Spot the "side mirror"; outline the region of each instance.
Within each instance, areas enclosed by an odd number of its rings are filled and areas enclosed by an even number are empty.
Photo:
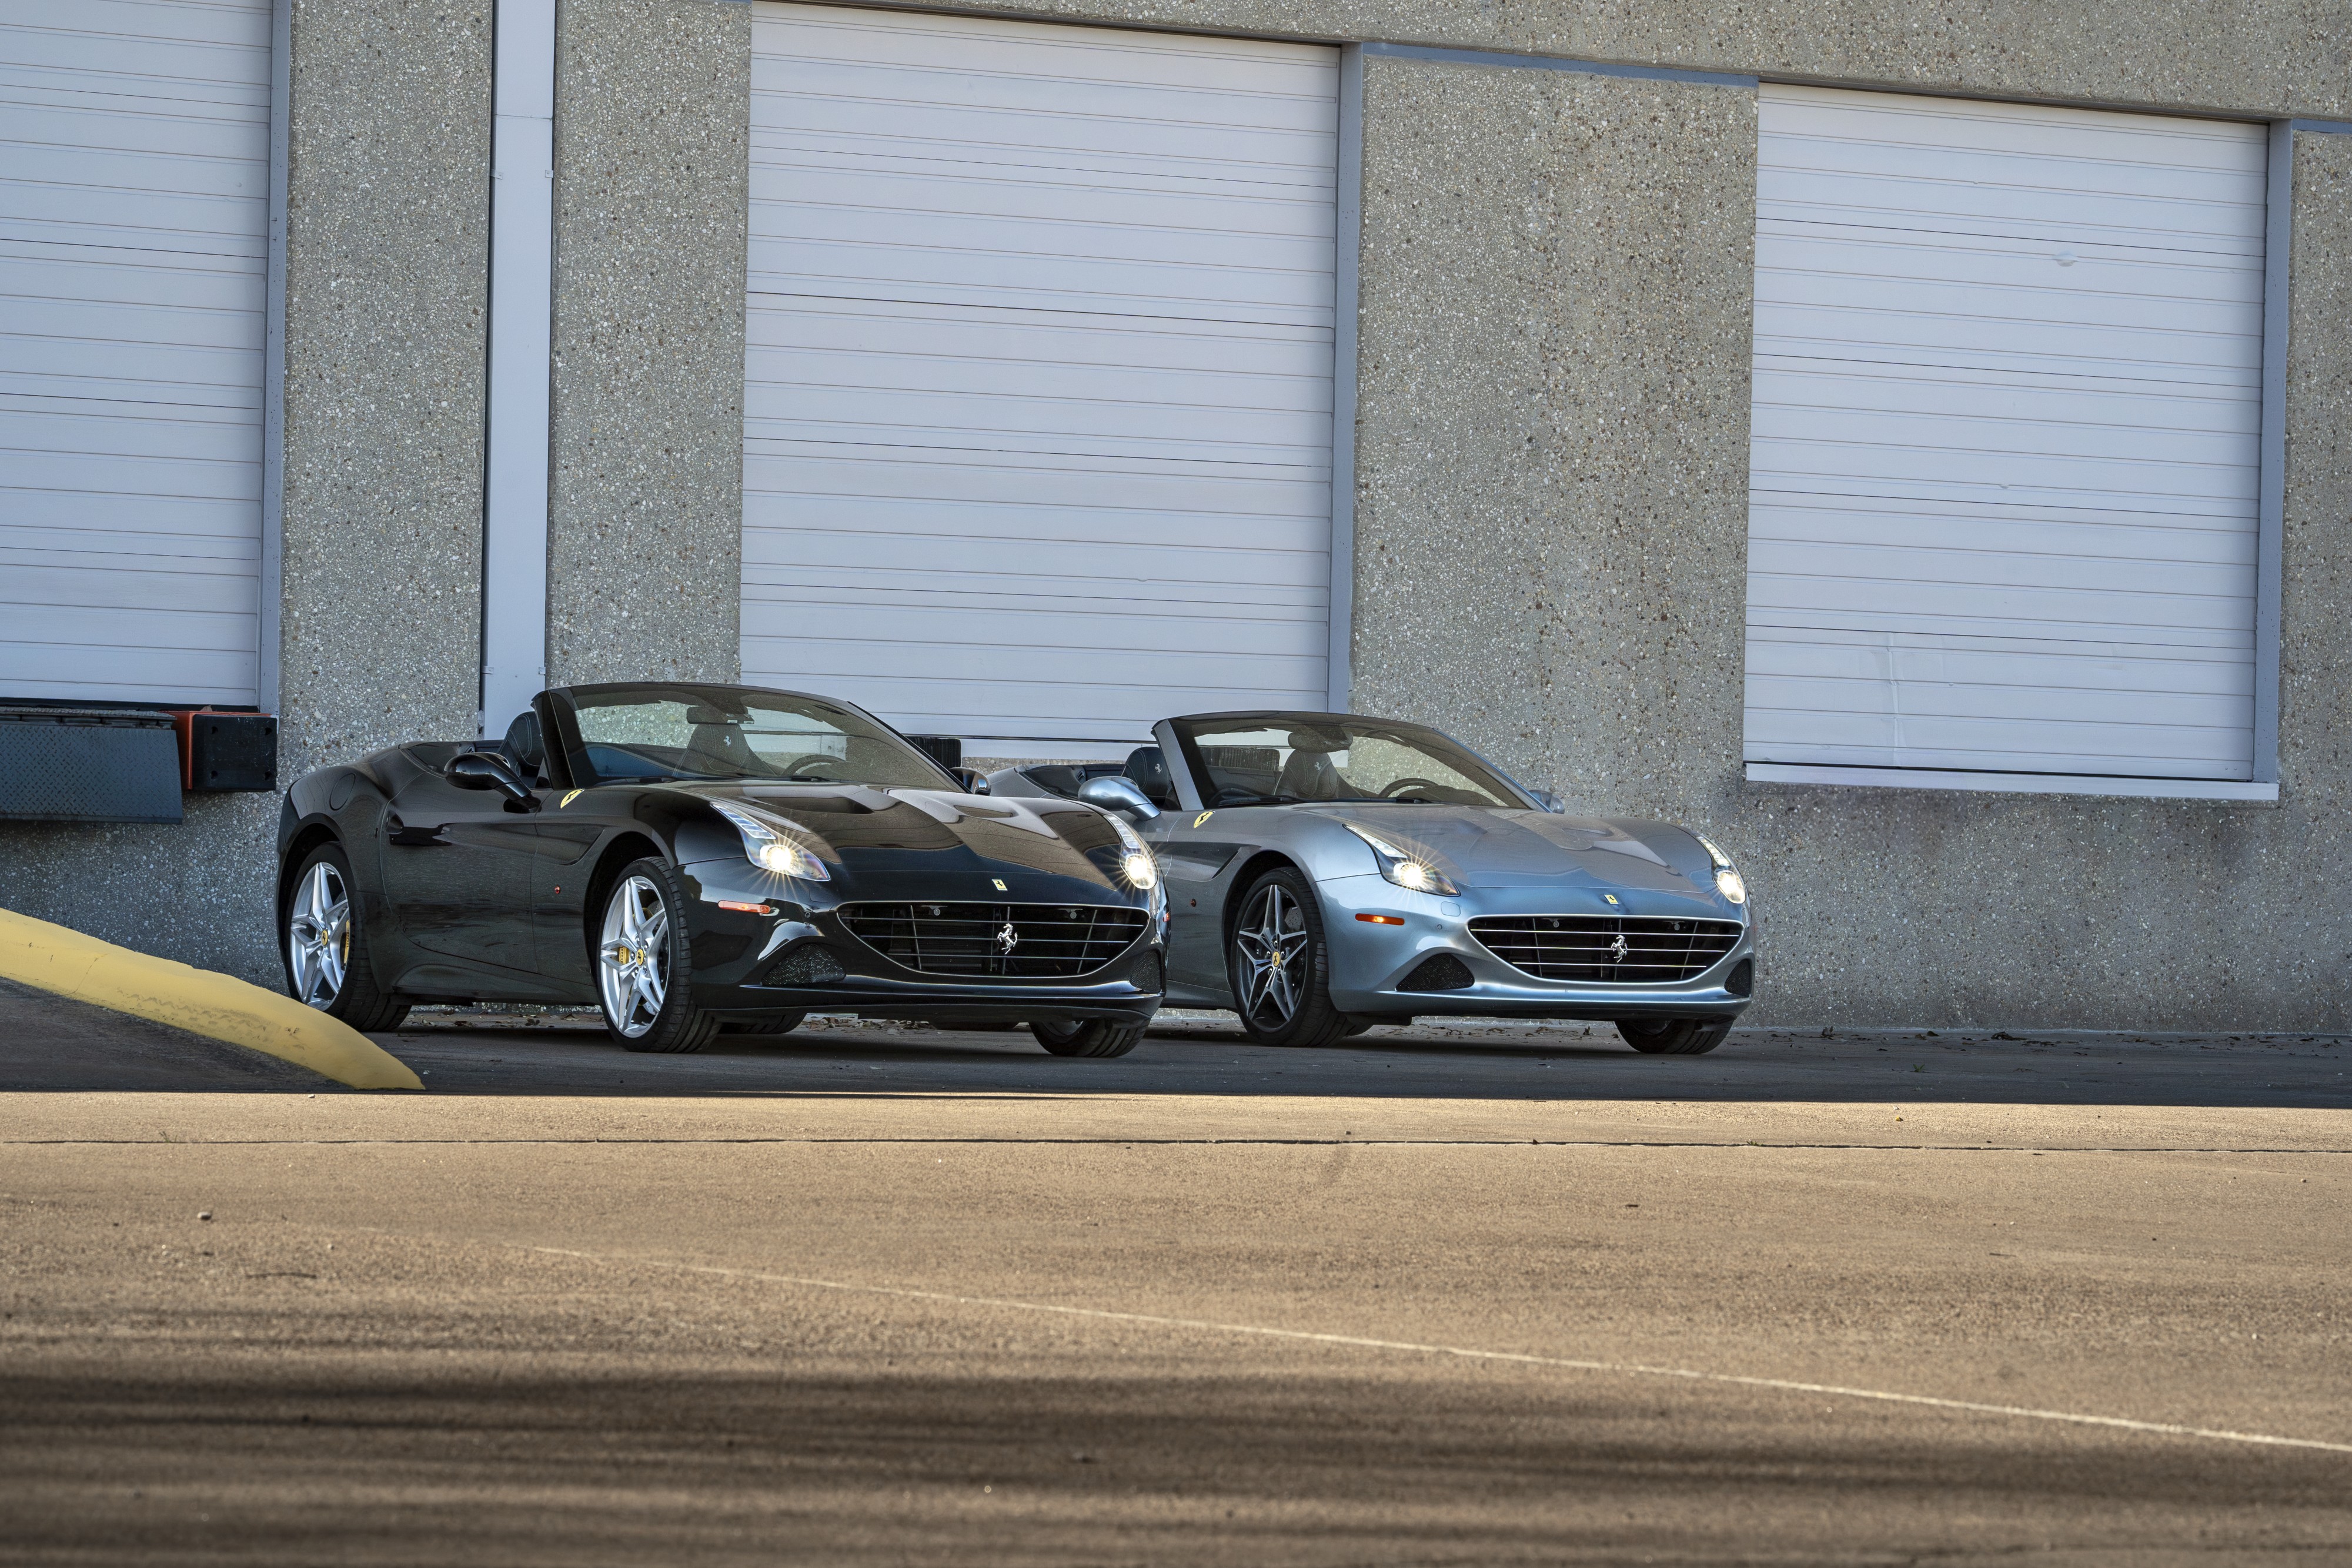
[[[992,790],[986,777],[974,769],[957,768],[950,770],[959,781],[966,794],[977,796],[988,796]]]
[[[1122,776],[1106,775],[1086,780],[1078,789],[1077,797],[1080,800],[1104,810],[1121,812],[1139,821],[1149,821],[1160,815],[1160,810],[1134,782]]]
[[[502,754],[478,751],[460,754],[448,764],[444,775],[455,788],[479,790],[495,790],[505,796],[510,807],[527,810],[537,809],[536,799]]]
[[[1566,807],[1558,796],[1551,791],[1541,789],[1530,789],[1529,793],[1546,812],[1558,814],[1565,812]]]

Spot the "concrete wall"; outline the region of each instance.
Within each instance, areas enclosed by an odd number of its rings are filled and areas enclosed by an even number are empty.
[[[556,265],[548,670],[551,684],[646,677],[732,680],[738,674],[751,7],[710,0],[563,0],[560,14],[556,151]]]
[[[488,5],[299,0],[295,10],[289,166],[279,778],[286,782],[310,768],[405,738],[470,736],[478,700],[490,29]],[[0,904],[174,958],[279,984],[270,901],[278,796],[191,796],[180,827],[0,825]]]
[[[1332,40],[1370,40],[1539,53],[1600,60],[1801,78],[1830,82],[2285,117],[2352,118],[2352,5],[2338,0],[1001,0],[982,8],[994,14]]]
[[[1747,784],[1740,747],[1753,137],[1750,98],[1726,90],[1374,59],[1367,75],[1357,624],[1358,706],[1439,723],[1587,810],[1677,819],[1703,827],[1742,859],[1767,926],[1758,1021],[2341,1030],[2352,1024],[2352,917],[2338,889],[2352,847],[2341,809],[2352,774],[2339,709],[2352,663],[2352,137],[2298,138],[2284,621],[2281,804],[2207,804]]]
[[[1757,98],[1748,89],[1368,57],[1360,323],[1355,706],[1437,723],[1573,800],[1713,798],[1735,779],[1740,738]]]

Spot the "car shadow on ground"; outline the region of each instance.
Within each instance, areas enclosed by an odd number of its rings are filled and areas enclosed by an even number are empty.
[[[1377,1030],[1328,1048],[1287,1051],[1252,1044],[1228,1016],[1165,1017],[1130,1056],[1107,1061],[1054,1059],[1021,1031],[956,1030],[819,1019],[783,1037],[725,1036],[696,1056],[652,1057],[619,1051],[590,1015],[525,1023],[511,1017],[421,1014],[385,1043],[443,1092],[688,1094],[901,1093],[1121,1094],[1423,1099],[2303,1106],[2352,1109],[2352,1042],[2336,1036],[2126,1034],[1993,1030],[1740,1030],[1706,1057],[1649,1057],[1631,1051],[1606,1024],[1533,1026],[1439,1020]]]
[[[440,1093],[745,1097],[845,1094],[1175,1095],[1456,1100],[1978,1103],[2352,1108],[2352,1038],[2298,1034],[2204,1035],[2006,1030],[1740,1030],[1706,1057],[1647,1057],[1630,1051],[1606,1024],[1523,1025],[1434,1019],[1378,1029],[1329,1048],[1286,1051],[1250,1043],[1229,1014],[1166,1013],[1131,1055],[1109,1061],[1047,1056],[1024,1030],[956,1030],[820,1018],[784,1036],[724,1035],[698,1054],[633,1054],[614,1045],[593,1013],[419,1009],[401,1030],[375,1037]],[[334,1088],[301,1069],[247,1051],[0,981],[0,1091],[312,1092]]]

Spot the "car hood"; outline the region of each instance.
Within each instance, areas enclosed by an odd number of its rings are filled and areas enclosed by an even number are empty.
[[[1507,810],[1454,805],[1325,806],[1297,809],[1344,822],[1356,823],[1404,849],[1423,852],[1460,886],[1513,887],[1560,883],[1714,898],[1705,853],[1686,832],[1667,823],[1572,817],[1536,810]]]
[[[850,785],[790,785],[748,782],[684,786],[684,791],[704,800],[737,800],[800,827],[817,851],[841,868],[839,894],[868,898],[1052,898],[1075,896],[1072,881],[1131,898],[1116,873],[1120,852],[1115,829],[1092,808],[969,796],[958,792]],[[741,853],[731,828],[723,833],[714,853],[730,858]],[[996,878],[1011,884],[997,891]]]

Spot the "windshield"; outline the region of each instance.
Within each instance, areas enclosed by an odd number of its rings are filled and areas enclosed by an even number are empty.
[[[957,787],[932,761],[863,714],[814,697],[741,687],[709,685],[605,685],[570,688],[566,694],[576,733],[570,748],[574,780],[586,783],[656,780],[761,779],[938,789]]]
[[[1381,720],[1310,715],[1256,714],[1174,720],[1173,727],[1195,777],[1203,781],[1203,805],[1213,808],[1326,801],[1454,804],[1526,810],[1528,803],[1488,766],[1444,736],[1423,727]]]

